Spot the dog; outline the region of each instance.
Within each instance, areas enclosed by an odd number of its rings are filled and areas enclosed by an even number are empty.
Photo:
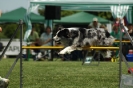
[[[85,37],[84,33],[85,35],[85,30],[87,29],[83,28],[71,27],[73,28],[63,28],[59,30],[53,38],[53,40],[57,43],[62,43],[62,38],[63,40],[66,39],[69,41],[71,41],[71,44],[68,45],[64,44],[62,45],[65,45],[66,48],[65,48],[58,53],[59,54],[68,54],[66,53],[70,54],[72,51],[77,50],[81,50],[82,49],[81,46],[83,46],[82,39],[86,38]]]
[[[84,33],[85,37],[82,42],[83,42],[83,46],[96,46],[98,38],[97,35],[97,31],[93,29],[86,29],[85,34]]]
[[[0,88],[7,88],[9,84],[9,79],[4,78],[0,77]]]
[[[97,30],[98,44],[100,46],[111,46],[114,42],[116,40],[113,36],[112,37],[108,31],[102,28],[98,28]]]
[[[110,33],[106,30],[102,28],[98,28],[96,29],[92,28],[90,29],[86,29],[86,38],[84,38],[83,43],[84,46],[89,46],[87,47],[91,46],[89,47],[94,46],[110,46],[114,43],[115,39],[114,37],[110,35]],[[100,52],[103,57],[103,58],[107,58],[108,56],[108,58],[112,56],[112,52],[109,50],[100,50]]]
[[[86,29],[86,34],[85,32],[86,36],[83,40],[83,46],[109,46],[113,44],[115,40],[116,39],[112,36],[110,34],[108,31],[102,28],[98,28],[96,29],[92,28],[90,29]]]
[[[68,39],[71,39],[72,41],[71,45],[68,46],[59,52],[58,54],[66,54],[66,53],[70,54],[72,51],[77,50],[82,50],[84,46],[110,46],[114,43],[115,39],[113,36],[111,36],[109,32],[102,28],[96,28],[98,29],[90,28],[92,29],[80,28],[63,28],[61,29],[57,32],[55,37],[53,38],[55,42],[61,42],[61,39],[65,38],[64,37]],[[104,52],[105,54],[105,51]]]

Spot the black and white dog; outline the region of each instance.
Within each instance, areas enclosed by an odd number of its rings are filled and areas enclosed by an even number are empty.
[[[53,38],[56,43],[63,43],[63,45],[65,45],[67,47],[65,48],[61,51],[60,50],[59,54],[68,54],[66,53],[70,54],[72,51],[77,50],[82,50],[83,42],[82,42],[85,37],[85,35],[86,29],[84,28],[63,28],[59,30],[54,37],[55,38]],[[68,42],[66,42],[68,40],[72,41],[71,42],[71,44],[69,47]],[[65,42],[65,44],[64,44],[64,40]]]
[[[98,28],[96,29],[92,28],[90,29],[86,29],[86,36],[83,40],[83,44],[84,46],[88,45],[93,46],[110,46],[114,43],[115,39],[114,37],[110,35],[110,33],[106,30],[102,28]]]
[[[72,44],[69,46],[68,46],[58,53],[60,54],[64,54],[68,53],[68,54],[75,50],[83,50],[81,49],[85,46],[108,46],[112,45],[115,40],[115,38],[111,36],[109,32],[102,28],[96,28],[98,29],[90,28],[92,29],[80,28],[63,28],[59,30],[56,34],[53,39],[54,39],[54,41],[59,43],[60,41],[61,43],[62,39],[67,38],[65,39],[70,39],[72,40]]]
[[[0,77],[0,88],[7,88],[9,84],[9,79],[4,78]]]

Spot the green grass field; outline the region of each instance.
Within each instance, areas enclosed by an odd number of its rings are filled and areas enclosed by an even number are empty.
[[[92,65],[81,65],[83,63],[80,61],[40,61],[35,61],[29,60],[31,61],[23,61],[23,88],[118,88],[119,82],[119,75],[118,69],[119,71],[119,66],[118,62],[100,62],[99,66],[92,66],[97,63],[93,62]],[[20,88],[20,66],[19,61],[18,61],[9,77],[10,81],[9,87],[7,88]],[[0,62],[0,75],[4,78],[9,69],[12,65],[15,60],[16,59],[2,59]],[[127,68],[125,64],[125,63],[122,62],[122,73],[124,74],[128,74],[127,72]],[[131,61],[128,65],[133,66],[132,62]]]

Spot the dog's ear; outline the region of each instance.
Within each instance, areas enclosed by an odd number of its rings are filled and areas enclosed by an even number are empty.
[[[105,29],[105,34],[108,39],[110,37],[110,33],[106,30]]]
[[[61,30],[60,29],[57,33],[58,38],[59,37],[63,36],[63,31]]]
[[[62,29],[57,32],[57,36],[60,37],[65,36],[63,37],[68,38],[70,34],[69,35],[69,31],[66,27],[65,29]]]
[[[72,37],[70,38],[75,38],[79,36],[78,32],[79,34],[79,30],[71,30],[70,36]]]
[[[68,29],[66,28],[65,28],[62,33],[65,38],[69,38],[70,37],[70,33]]]

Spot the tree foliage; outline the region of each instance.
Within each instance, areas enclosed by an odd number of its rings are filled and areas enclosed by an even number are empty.
[[[4,23],[6,24],[2,24],[0,25],[2,28],[2,32],[0,34],[0,38],[11,38],[15,33],[16,29],[18,29],[18,31],[17,31],[15,36],[13,37],[16,38],[20,38],[20,28],[18,24],[14,23]],[[26,26],[24,24],[23,27],[23,35],[25,31],[26,30]]]
[[[113,21],[113,18],[111,12],[95,12],[87,11],[91,14],[93,14],[100,17]]]
[[[80,11],[72,11],[62,10],[61,13],[61,17],[63,17],[74,14]]]

